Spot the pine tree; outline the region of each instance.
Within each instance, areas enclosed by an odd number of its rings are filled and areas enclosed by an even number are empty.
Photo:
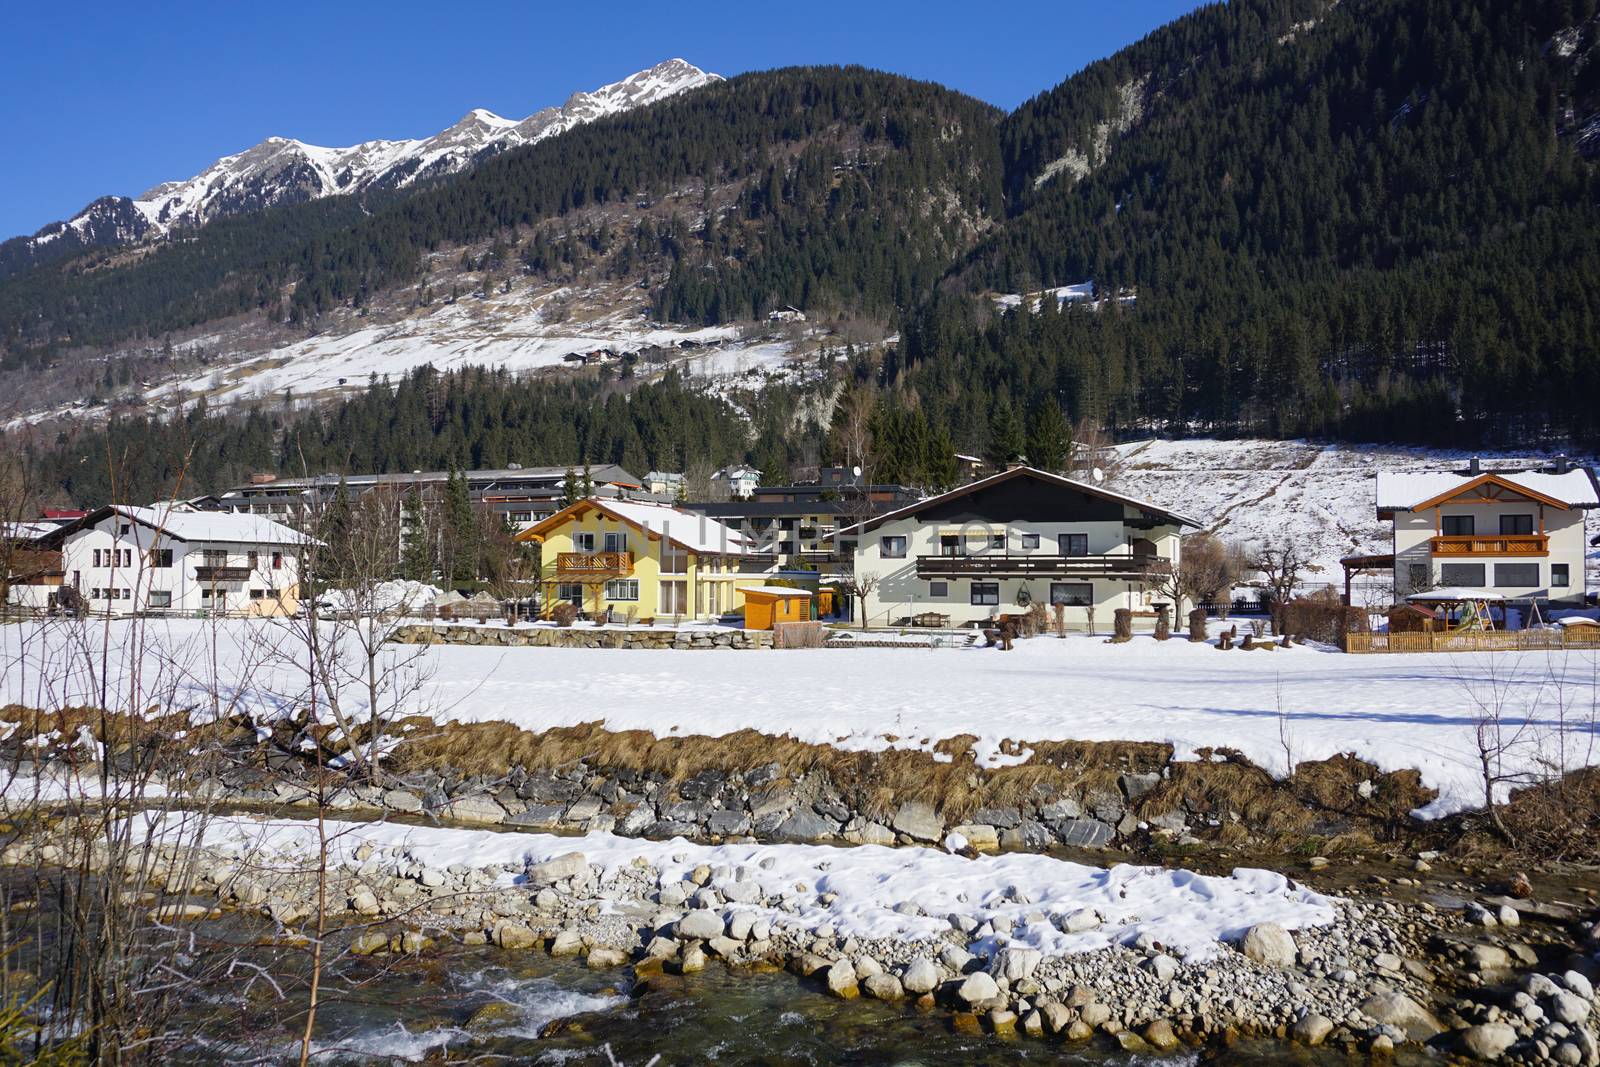
[[[446,554],[449,561],[449,578],[456,584],[476,581],[481,537],[477,515],[471,501],[467,483],[460,471],[452,467],[449,473],[446,487],[444,527]]]
[[[1065,467],[1070,455],[1070,428],[1059,406],[1053,398],[1045,397],[1035,409],[1029,429],[1027,455],[1031,466],[1045,471],[1058,472]]]
[[[990,440],[986,458],[997,467],[1003,467],[1022,456],[1024,447],[1023,428],[1009,400],[1004,394],[999,394],[991,411]]]
[[[403,518],[406,536],[401,563],[402,576],[407,579],[420,582],[431,581],[434,577],[433,547],[426,521],[420,490],[414,484],[408,492],[402,504]]]
[[[564,475],[562,506],[569,506],[583,498],[575,472],[572,468],[568,467]]]

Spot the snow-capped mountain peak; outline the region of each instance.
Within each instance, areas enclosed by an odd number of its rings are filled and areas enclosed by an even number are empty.
[[[28,240],[38,249],[67,235],[74,247],[137,243],[165,236],[174,229],[201,226],[217,218],[371,188],[396,188],[467,168],[489,155],[545,139],[596,119],[640,107],[722,79],[676,57],[590,92],[575,92],[562,106],[546,108],[518,121],[481,108],[473,109],[451,126],[430,138],[402,140],[373,140],[342,148],[326,148],[275,135],[241,152],[221,158],[190,179],[160,183],[135,198],[111,196],[99,198],[66,223],[51,223]]]

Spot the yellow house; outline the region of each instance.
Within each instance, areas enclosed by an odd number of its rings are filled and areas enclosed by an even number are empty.
[[[743,535],[705,516],[652,502],[589,498],[574,503],[518,535],[516,540],[542,543],[541,581],[545,592],[546,611],[557,602],[567,600],[592,616],[610,612],[614,618],[663,621],[714,618],[743,606],[742,587],[762,585],[764,564]]]

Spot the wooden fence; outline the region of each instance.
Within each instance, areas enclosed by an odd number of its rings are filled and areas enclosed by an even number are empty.
[[[1600,649],[1600,627],[1585,626],[1513,631],[1483,631],[1461,630],[1444,632],[1349,633],[1344,638],[1345,651],[1352,653],[1399,653]]]

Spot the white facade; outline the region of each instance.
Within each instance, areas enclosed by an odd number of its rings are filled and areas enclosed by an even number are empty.
[[[998,474],[844,532],[857,538],[853,565],[858,584],[876,583],[856,610],[867,626],[900,626],[925,613],[946,616],[950,626],[962,626],[1025,610],[1025,603],[1062,604],[1068,628],[1110,630],[1117,608],[1149,613],[1165,603],[1175,626],[1180,608],[1158,593],[1150,571],[1179,558],[1181,529],[1195,522],[1090,485],[1025,469]],[[1140,616],[1137,623],[1147,629],[1155,623],[1152,616]]]
[[[716,471],[712,476],[713,483],[726,485],[730,495],[736,498],[750,497],[760,485],[762,472],[747,466],[731,466]]]
[[[1544,600],[1565,604],[1581,604],[1586,596],[1584,510],[1597,505],[1595,486],[1586,470],[1560,472],[1500,472],[1378,475],[1378,515],[1392,522],[1395,599],[1439,587],[1486,590],[1509,600]]]
[[[290,528],[261,517],[212,512],[183,512],[161,508],[105,507],[66,528],[61,543],[64,584],[75,588],[94,612],[118,615],[151,612],[241,615],[275,615],[295,612],[300,596],[300,553],[307,539]]]

